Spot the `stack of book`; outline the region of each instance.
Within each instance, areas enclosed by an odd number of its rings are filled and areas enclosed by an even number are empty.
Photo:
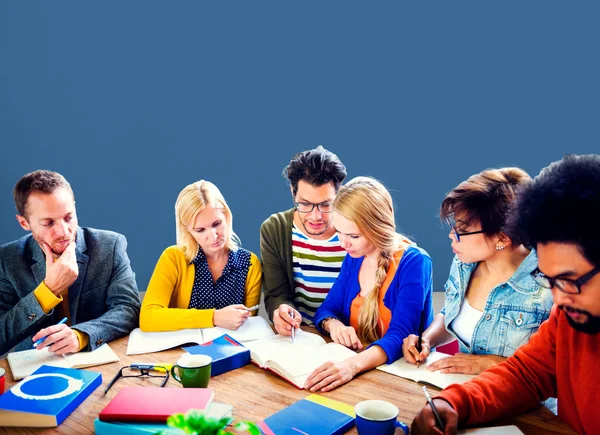
[[[211,369],[211,377],[217,376],[224,373],[241,367],[247,365],[250,361],[250,351],[245,347],[227,334],[226,334],[200,345],[188,347],[184,347],[185,351],[191,354],[198,355],[198,354],[207,355],[212,358]]]
[[[90,371],[42,365],[29,376],[0,396],[0,426],[35,427],[56,427],[70,415],[72,411],[88,397],[102,382],[102,374]]]
[[[155,434],[161,431],[165,435],[171,435],[182,434],[180,430],[167,427],[166,422],[170,415],[178,413],[185,413],[191,409],[204,411],[207,416],[219,419],[232,416],[232,406],[224,404],[213,402],[214,392],[209,388],[177,388],[143,387],[124,387],[100,413],[98,418],[94,421],[95,434],[100,435],[116,435],[137,434],[142,435]]]

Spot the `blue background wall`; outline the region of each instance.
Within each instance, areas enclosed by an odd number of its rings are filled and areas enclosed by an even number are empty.
[[[4,2],[0,4],[0,244],[24,235],[15,220],[11,189],[22,174],[42,167],[62,172],[75,189],[80,225],[116,230],[128,236],[130,255],[140,289],[144,290],[161,251],[175,240],[173,207],[177,194],[187,184],[203,177],[219,185],[234,212],[234,226],[246,247],[258,253],[259,225],[271,213],[291,207],[291,197],[280,172],[295,152],[321,145],[337,153],[349,169],[349,177],[366,174],[380,178],[393,192],[400,228],[430,252],[434,260],[436,290],[442,290],[451,258],[447,233],[437,219],[437,209],[446,192],[470,175],[488,167],[518,165],[533,174],[565,153],[599,152],[599,6],[590,2],[430,2],[418,5],[405,2],[191,2]]]

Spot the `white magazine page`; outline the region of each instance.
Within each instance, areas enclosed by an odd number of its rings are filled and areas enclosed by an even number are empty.
[[[95,366],[120,361],[120,359],[109,346],[109,345],[105,343],[94,351],[88,352],[79,352],[72,354],[64,355],[70,367],[77,368],[81,368]]]
[[[204,343],[202,333],[202,329],[185,329],[177,331],[161,332],[142,332],[138,327],[130,333],[127,350],[127,355],[149,353],[156,352],[177,347],[191,343],[200,344]]]
[[[438,371],[434,372],[430,372],[425,368],[431,363],[450,356],[450,355],[435,351],[430,353],[426,361],[417,368],[416,365],[408,363],[403,357],[389,365],[385,364],[376,368],[391,374],[413,380],[419,382],[425,382],[443,388],[455,383],[463,383],[473,378],[473,375],[457,374],[444,374]]]
[[[253,317],[249,317],[237,330],[231,330],[220,327],[209,328],[203,329],[203,337],[206,343],[207,342],[226,334],[238,341],[242,343],[250,341],[258,340],[275,336],[275,334],[267,321],[258,315]]]
[[[269,360],[275,361],[287,370],[294,370],[296,367],[294,360],[299,355],[314,353],[316,348],[325,344],[325,340],[317,334],[308,333],[297,328],[293,344],[289,336],[276,335],[269,338],[244,343],[244,346],[251,350],[254,360],[258,359],[254,356],[258,355],[263,364]]]
[[[288,371],[294,376],[296,384],[302,387],[309,375],[317,368],[328,361],[337,362],[343,361],[350,357],[356,355],[356,352],[340,344],[331,342],[317,348],[301,354],[295,354],[291,355],[292,362],[286,362]]]
[[[10,366],[11,372],[15,380],[20,380],[30,375],[42,365],[48,365],[58,367],[69,368],[69,364],[62,355],[58,355],[48,351],[48,346],[40,350],[34,349],[23,351],[9,353],[7,357]]]

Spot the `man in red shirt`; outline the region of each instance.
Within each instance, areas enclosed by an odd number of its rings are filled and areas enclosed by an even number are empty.
[[[518,414],[539,405],[540,401],[550,397],[558,397],[558,416],[579,434],[600,434],[600,418],[597,413],[600,408],[600,373],[598,367],[600,357],[600,155],[575,156],[571,155],[546,167],[520,195],[516,212],[506,231],[522,239],[527,244],[538,247],[538,269],[531,274],[540,285],[552,291],[555,304],[551,315],[529,342],[503,363],[483,372],[473,380],[462,385],[453,385],[444,390],[433,401],[445,426],[445,431],[440,430],[431,407],[427,404],[412,423],[412,434],[456,434],[458,425],[474,425]]]

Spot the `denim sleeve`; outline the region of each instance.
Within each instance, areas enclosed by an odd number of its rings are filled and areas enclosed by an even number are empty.
[[[320,327],[321,321],[327,317],[335,317],[347,325],[349,320],[345,314],[346,312],[345,302],[347,298],[347,293],[353,266],[351,257],[346,255],[337,278],[320,307],[316,311],[314,319],[314,324],[321,333],[326,333]]]
[[[458,276],[459,272],[458,265],[458,260],[456,256],[455,256],[452,261],[451,267],[450,268],[449,277],[444,286],[445,292],[447,295],[448,288],[452,278],[454,278],[457,282],[459,278]],[[445,297],[445,301],[444,305],[441,310],[440,313],[444,315],[446,314],[446,301],[447,299]]]
[[[387,332],[382,338],[371,345],[379,345],[387,355],[387,363],[391,363],[398,359],[402,356],[402,345],[404,338],[411,334],[418,334],[422,311],[427,297],[431,298],[432,286],[432,262],[430,257],[423,251],[417,248],[409,248],[402,257],[396,276],[388,291],[396,292],[395,304],[392,310],[392,318]],[[423,313],[426,319],[431,319],[433,315],[431,306],[428,313]]]
[[[444,315],[446,314],[446,298],[445,298],[443,307],[441,308],[440,313]],[[447,280],[444,286],[445,292],[446,293],[448,286],[448,282],[451,280]]]

